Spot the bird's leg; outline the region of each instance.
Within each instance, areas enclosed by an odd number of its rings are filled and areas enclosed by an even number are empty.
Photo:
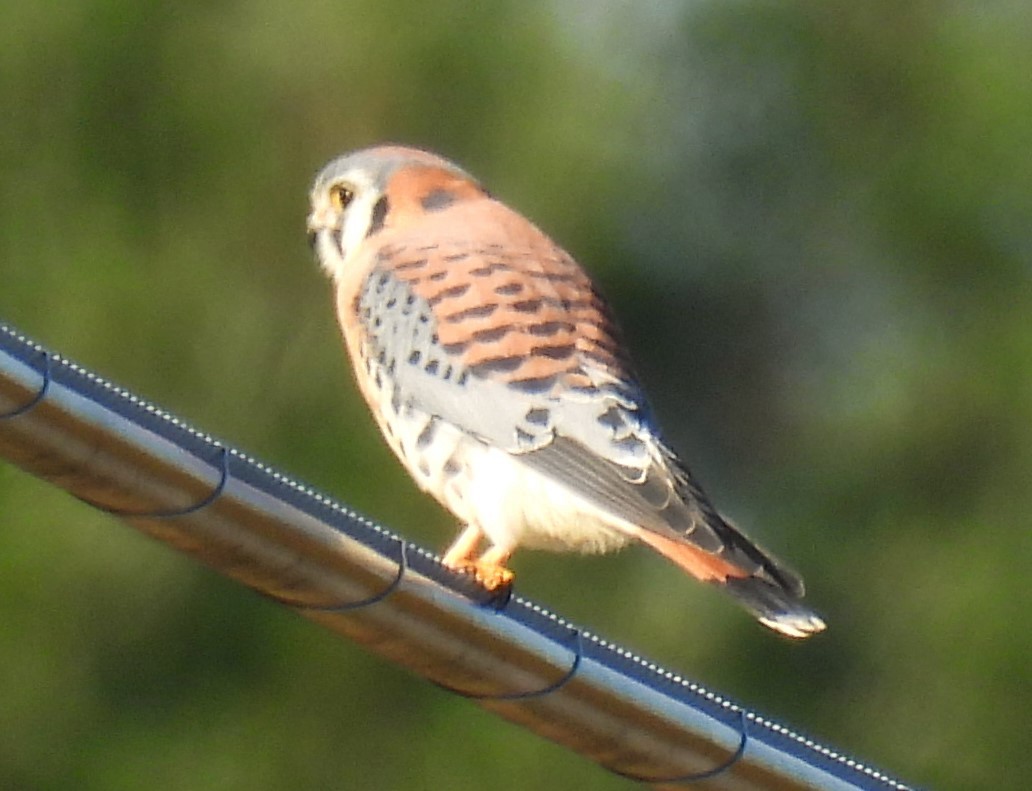
[[[442,564],[451,569],[458,571],[468,570],[475,562],[474,558],[477,547],[483,537],[483,532],[475,525],[471,524],[466,526],[454,542],[446,551],[442,559]]]
[[[442,564],[453,570],[472,574],[477,581],[489,591],[494,591],[510,586],[515,576],[505,565],[511,554],[511,550],[498,547],[491,547],[478,558],[475,557],[477,547],[484,535],[481,529],[475,525],[468,525],[444,554]]]

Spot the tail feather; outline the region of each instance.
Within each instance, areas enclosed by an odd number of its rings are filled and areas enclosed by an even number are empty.
[[[725,550],[729,556],[746,561],[740,564],[744,573],[728,576],[719,584],[764,625],[784,635],[795,638],[804,638],[824,630],[826,626],[822,618],[802,602],[805,592],[804,584],[800,576],[784,564],[768,551],[751,540],[726,518],[716,514],[716,520],[724,530],[720,531],[726,541]],[[751,566],[746,558],[756,564]]]
[[[745,577],[728,577],[719,584],[732,595],[764,625],[784,635],[795,638],[804,638],[824,630],[826,626],[823,620],[813,611],[801,603],[798,597],[778,586],[766,580],[751,576]]]
[[[796,574],[748,539],[730,523],[718,516],[710,523],[724,542],[717,552],[708,551],[693,543],[690,536],[674,537],[643,529],[638,535],[641,540],[697,578],[727,591],[765,626],[791,638],[804,638],[826,629],[823,619],[801,602],[804,592],[802,580]]]

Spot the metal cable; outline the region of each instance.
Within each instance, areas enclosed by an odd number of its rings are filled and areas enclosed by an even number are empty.
[[[19,406],[15,406],[6,412],[0,412],[0,420],[11,419],[27,413],[39,404],[46,395],[49,387],[51,378],[50,371],[50,355],[47,351],[40,349],[38,351],[43,360],[42,383],[38,389],[27,402]],[[0,330],[9,330],[5,325],[0,324]]]
[[[437,684],[576,750],[621,776],[662,787],[728,779],[734,789],[907,789],[900,781],[754,713],[571,624],[519,596],[494,597],[465,576],[444,568],[437,558],[348,509],[235,450],[59,356],[49,353],[0,323],[0,455],[51,482],[308,617],[358,641]],[[685,773],[684,766],[704,766],[726,750],[731,754],[708,769]],[[530,681],[525,691],[511,689],[515,678]],[[140,500],[157,505],[140,509]]]
[[[651,777],[626,773],[613,769],[609,769],[614,773],[631,780],[654,785],[693,784],[717,777],[728,770],[741,759],[745,752],[749,738],[746,711],[739,709],[739,718],[740,740],[736,749],[727,759],[711,769],[669,778]]]

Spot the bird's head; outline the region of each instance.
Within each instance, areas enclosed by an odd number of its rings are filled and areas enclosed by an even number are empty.
[[[459,201],[487,195],[475,179],[452,162],[422,150],[397,146],[379,146],[346,154],[331,161],[316,176],[310,195],[311,210],[306,220],[309,242],[322,268],[336,280],[341,278],[365,240],[389,228],[399,229],[429,214],[445,209]]]

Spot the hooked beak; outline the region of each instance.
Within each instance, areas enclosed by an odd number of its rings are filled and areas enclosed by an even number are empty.
[[[306,225],[308,245],[314,251],[317,243],[320,231],[328,227],[325,215],[325,213],[318,210],[314,210],[306,217]]]

